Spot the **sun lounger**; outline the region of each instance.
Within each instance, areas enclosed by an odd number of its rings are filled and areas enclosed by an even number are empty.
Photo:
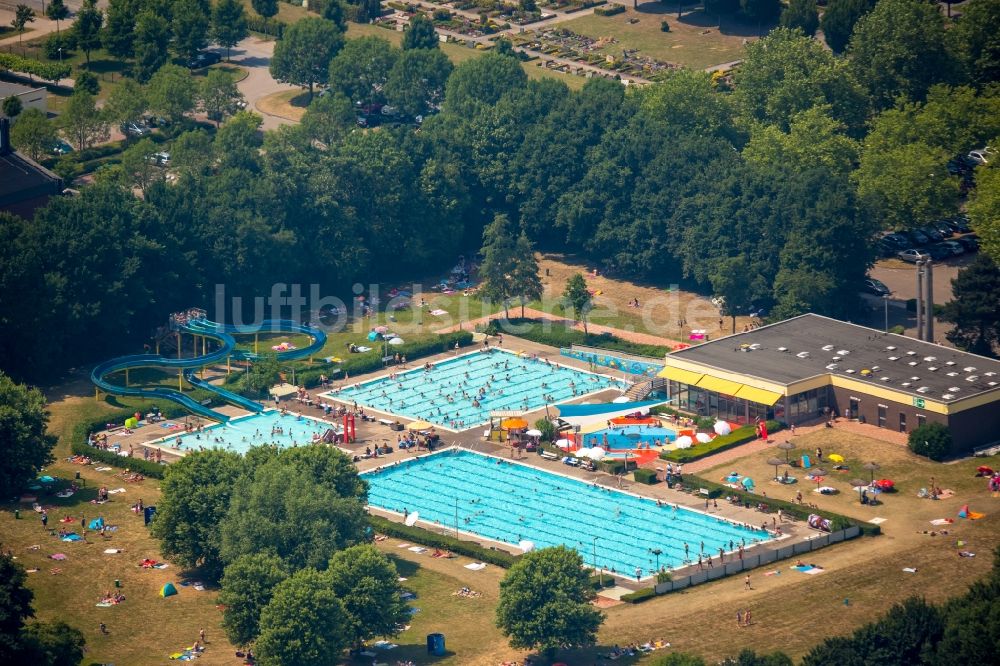
[[[556,455],[549,452],[543,452],[539,455],[543,458],[549,460],[559,460],[559,456]]]

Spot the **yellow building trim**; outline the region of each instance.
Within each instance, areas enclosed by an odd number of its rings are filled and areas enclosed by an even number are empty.
[[[683,369],[670,367],[665,367],[656,376],[687,384],[696,384],[703,377],[703,373],[695,372]]]
[[[706,375],[697,384],[698,388],[707,390],[730,396],[735,396],[738,390],[744,386],[744,385],[737,382]]]
[[[727,371],[677,358],[668,355],[667,359],[668,365],[660,372],[665,372],[669,369],[679,369],[686,370],[699,375],[706,375],[757,388],[786,395],[785,385],[738,373]]]
[[[782,396],[782,394],[751,387],[743,384],[736,393],[736,397],[744,399],[752,402],[770,406],[774,405]]]
[[[950,414],[952,414],[970,409],[995,402],[1000,400],[1000,388],[996,388],[988,392],[957,401],[948,405]]]

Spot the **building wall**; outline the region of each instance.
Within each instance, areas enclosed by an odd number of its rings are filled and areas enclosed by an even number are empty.
[[[1000,441],[1000,404],[995,402],[958,412],[950,417],[950,428],[957,451],[964,452]]]
[[[33,108],[45,113],[47,112],[47,90],[43,87],[36,89],[30,90],[12,95],[4,95],[0,102],[8,96],[17,96],[20,100],[24,110]],[[0,111],[1,116],[3,111]]]

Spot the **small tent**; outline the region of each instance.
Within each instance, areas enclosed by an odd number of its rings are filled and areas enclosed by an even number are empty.
[[[101,530],[104,526],[104,522],[103,518],[95,518],[97,519],[92,519],[89,523],[88,529],[95,530]]]
[[[168,582],[162,586],[159,596],[164,598],[176,595],[178,594],[177,590],[173,583]]]

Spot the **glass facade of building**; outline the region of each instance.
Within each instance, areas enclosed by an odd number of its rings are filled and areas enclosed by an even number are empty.
[[[695,386],[671,380],[667,383],[669,395],[675,408],[695,415],[716,418],[739,424],[753,423],[758,417],[762,419],[774,419],[791,423],[798,423],[822,417],[832,402],[829,385],[779,399],[772,407],[740,398],[706,390]]]

